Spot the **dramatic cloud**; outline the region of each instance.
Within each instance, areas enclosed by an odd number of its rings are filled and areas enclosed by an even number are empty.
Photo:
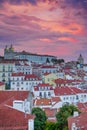
[[[15,48],[16,51],[20,51],[25,50],[31,52],[42,54],[46,54],[58,56],[60,58],[65,58],[65,60],[75,60],[77,56],[78,57],[80,53],[87,59],[86,55],[87,49],[87,22],[86,24],[87,18],[87,14],[86,16],[87,8],[87,0],[14,0],[16,1],[8,0],[0,0],[0,51],[2,56],[5,45],[8,45],[13,44]]]

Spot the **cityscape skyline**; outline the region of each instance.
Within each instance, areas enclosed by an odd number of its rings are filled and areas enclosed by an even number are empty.
[[[59,57],[57,58],[62,58],[66,61],[72,60],[76,60],[79,56],[81,53],[85,60],[86,63],[87,61],[87,55],[86,57],[87,49],[87,42],[86,44],[87,38],[87,25],[86,21],[87,17],[86,13],[87,9],[87,0],[15,0],[15,3],[10,0],[2,0],[4,1],[0,1],[0,55],[3,55],[5,46],[8,45],[8,46],[12,44],[14,47],[16,51],[21,51],[26,50],[24,51],[40,54],[53,55]]]

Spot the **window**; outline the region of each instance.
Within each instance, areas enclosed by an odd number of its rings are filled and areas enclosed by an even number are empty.
[[[5,70],[5,66],[3,64],[3,73]]]
[[[8,73],[8,77],[10,77],[10,73]]]
[[[16,79],[19,80],[19,78]]]
[[[40,91],[39,96],[42,97],[42,93]]]
[[[5,73],[4,74],[3,72],[2,77],[5,77]]]
[[[86,95],[84,95],[84,98],[86,98]]]
[[[17,82],[17,86],[19,86],[19,82]]]
[[[28,85],[28,82],[25,84]]]
[[[46,98],[46,92],[44,92],[44,98]]]
[[[68,100],[68,97],[65,98]]]
[[[23,82],[20,83],[23,84]]]
[[[51,96],[51,94],[52,93],[48,92],[48,96]]]
[[[76,100],[80,99],[79,98],[77,94],[76,96]]]

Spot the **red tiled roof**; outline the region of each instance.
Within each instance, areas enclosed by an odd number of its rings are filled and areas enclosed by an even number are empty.
[[[55,82],[57,84],[65,84],[76,83],[83,82],[80,80],[74,80],[62,79],[58,78],[60,79],[56,79]]]
[[[52,74],[47,72],[42,75],[46,76],[50,74]]]
[[[12,76],[26,76],[22,73],[20,72],[18,73],[12,73]]]
[[[52,103],[51,104],[51,99],[43,98],[39,99],[35,99],[35,105],[37,106],[44,105],[42,106],[47,105],[51,105]]]
[[[56,67],[49,65],[51,66],[46,65],[48,66],[43,66],[40,68],[44,69],[45,68],[50,69],[51,68],[52,69]]]
[[[2,86],[6,84],[4,82],[0,82],[0,86]]]
[[[87,112],[87,104],[86,106],[87,103],[78,103],[77,105],[81,112]]]
[[[80,130],[87,130],[87,112],[83,113],[82,112],[79,116],[73,117],[68,118],[68,124],[69,130],[71,130],[72,123],[75,123],[76,127],[81,128]]]
[[[29,66],[29,64],[25,63],[24,66]]]
[[[60,102],[61,101],[60,97],[52,97],[52,102]]]
[[[70,95],[74,94],[83,93],[84,91],[78,88],[72,87],[56,87],[54,90],[55,95]]]
[[[28,115],[27,113],[25,118],[25,113],[19,111],[12,108],[6,106],[2,106],[1,108],[0,106],[0,130],[17,130],[21,129],[24,130],[28,128],[28,119],[34,119],[34,116],[29,114]]]
[[[75,87],[71,87],[72,91],[74,91],[76,93],[83,93],[84,91],[80,89]]]
[[[43,87],[47,86],[48,87],[53,87],[48,83],[41,83],[43,84],[38,84],[38,87]]]
[[[57,109],[46,108],[42,109],[45,111],[47,117],[55,117],[57,110]]]
[[[72,83],[72,80],[60,79],[61,78],[55,80],[56,85],[57,84],[63,84]]]
[[[73,91],[68,87],[56,87],[54,90],[55,95],[58,95],[56,96],[61,95],[71,95],[76,93]]]
[[[34,91],[38,91],[39,90],[37,86],[35,86],[34,89]]]
[[[0,63],[19,63],[21,61],[25,62],[29,60],[26,59],[3,59]]]
[[[13,102],[13,100],[26,100],[24,99],[28,98],[29,92],[27,91],[0,91],[0,105],[3,104],[10,104],[10,106]]]
[[[25,79],[29,79],[32,78],[37,79],[35,78],[39,79],[40,78],[36,75],[32,74],[27,74],[29,75],[25,75]]]

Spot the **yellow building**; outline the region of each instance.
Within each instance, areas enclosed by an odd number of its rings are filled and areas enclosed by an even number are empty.
[[[44,83],[49,83],[51,85],[55,86],[54,80],[58,78],[57,75],[57,73],[45,73],[44,75],[43,73],[42,79]]]

